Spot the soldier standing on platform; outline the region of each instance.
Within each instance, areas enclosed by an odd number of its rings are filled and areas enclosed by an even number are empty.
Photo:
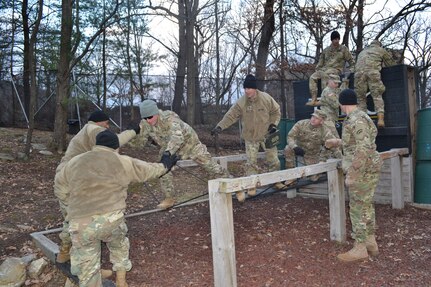
[[[144,100],[140,105],[140,112],[142,120],[140,124],[141,132],[139,139],[144,144],[150,139],[160,146],[160,150],[159,155],[162,159],[171,155],[176,154],[183,160],[190,159],[196,162],[215,178],[222,177],[230,177],[229,172],[213,160],[205,145],[201,143],[195,131],[187,123],[183,122],[177,114],[171,111],[165,111],[159,110],[155,101],[151,100]],[[167,174],[160,178],[161,188],[165,195],[165,199],[157,206],[160,209],[166,209],[172,207],[175,203],[173,196],[173,177],[170,171]]]
[[[345,89],[340,93],[339,100],[342,111],[347,114],[343,124],[342,139],[328,140],[325,144],[326,147],[331,148],[342,145],[343,154],[342,167],[346,176],[345,181],[349,194],[350,218],[352,225],[352,237],[355,241],[354,246],[350,251],[337,256],[338,259],[345,262],[349,262],[366,259],[368,258],[368,252],[374,256],[378,254],[378,247],[375,236],[375,221],[374,196],[375,190],[379,179],[382,162],[379,154],[376,150],[376,146],[375,141],[378,130],[368,115],[357,107],[357,97],[355,92],[350,89]]]
[[[326,87],[326,83],[328,79],[330,74],[340,75],[343,71],[345,62],[348,62],[351,70],[354,68],[355,63],[353,58],[350,52],[346,46],[340,44],[340,34],[336,31],[331,32],[331,45],[323,50],[322,54],[320,56],[319,61],[316,67],[316,71],[310,76],[309,83],[309,89],[312,100],[305,105],[314,106],[318,105],[317,96],[318,90],[317,83],[320,78],[322,87]]]
[[[378,120],[377,126],[382,129],[385,125],[384,118],[384,102],[382,96],[385,90],[385,87],[381,79],[381,73],[382,65],[389,66],[396,64],[390,53],[381,47],[381,43],[377,40],[373,40],[369,46],[360,52],[358,56],[354,78],[354,85],[358,100],[358,107],[365,112],[367,112],[367,104],[366,97],[368,89],[369,89],[374,102],[375,112],[377,112]]]

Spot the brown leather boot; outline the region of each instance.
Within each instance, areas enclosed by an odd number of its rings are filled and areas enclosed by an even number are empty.
[[[378,120],[377,125],[378,128],[381,128],[385,127],[384,117],[384,113],[378,113],[377,116]]]
[[[112,276],[113,275],[113,271],[111,270],[106,269],[102,269],[100,270],[102,279],[106,279]]]
[[[56,261],[59,263],[64,263],[70,260],[70,252],[71,246],[70,244],[66,244],[62,243],[59,249],[59,253],[57,254]]]
[[[167,198],[166,198],[159,204],[157,206],[158,209],[167,209],[171,207],[175,204],[175,200],[173,198],[169,197]]]
[[[126,281],[126,271],[124,270],[118,270],[120,271],[116,271],[116,287],[128,287],[128,285]]]
[[[236,192],[236,197],[239,202],[244,202],[245,200],[245,192],[243,191],[240,191]]]
[[[365,242],[368,253],[373,256],[377,256],[379,253],[378,246],[375,237],[375,235],[369,235],[366,240]]]
[[[354,247],[352,249],[345,253],[340,254],[336,257],[341,261],[346,262],[352,262],[360,260],[368,259],[368,255],[366,245],[365,243],[355,243]]]

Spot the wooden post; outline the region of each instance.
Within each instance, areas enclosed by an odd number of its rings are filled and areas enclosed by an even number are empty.
[[[233,220],[232,197],[230,193],[219,192],[220,184],[219,180],[208,180],[211,227],[212,246],[213,258],[214,279],[215,287],[237,287],[236,274],[236,263],[235,252],[234,233]]]
[[[403,159],[399,156],[395,156],[390,159],[391,169],[391,181],[392,203],[392,207],[395,209],[403,209],[404,207],[404,199],[402,185],[402,176],[401,159]]]
[[[346,223],[345,204],[344,181],[344,177],[342,169],[338,167],[338,169],[327,172],[328,178],[328,195],[329,201],[330,223],[330,239],[342,242],[346,242]]]
[[[228,168],[228,161],[226,159],[220,158],[219,163],[223,168],[227,170]]]

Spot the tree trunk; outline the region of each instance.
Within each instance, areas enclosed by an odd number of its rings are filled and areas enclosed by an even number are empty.
[[[58,69],[57,74],[56,101],[55,120],[53,138],[51,144],[58,152],[64,151],[66,147],[67,108],[70,93],[70,73],[71,51],[72,23],[72,0],[62,0],[61,32],[60,52]]]
[[[23,0],[22,5],[22,12],[21,10],[23,25],[23,38],[24,36],[23,48],[23,102],[25,113],[29,114],[30,96],[30,69],[31,69],[29,57],[30,53],[30,30],[28,20],[29,22],[28,15],[28,0]]]
[[[256,62],[256,77],[258,81],[257,86],[259,90],[263,90],[265,82],[264,81],[266,77],[266,65],[268,57],[269,50],[269,46],[272,39],[275,28],[275,20],[274,11],[273,7],[274,7],[275,0],[266,0],[264,8],[264,20],[263,24],[261,37],[258,48],[258,52]]]
[[[286,63],[285,53],[284,34],[284,27],[283,6],[283,1],[285,0],[280,0],[279,8],[280,36],[281,61],[280,62],[280,87],[281,109],[281,114],[282,118],[287,118],[286,103],[285,83],[284,68],[284,67]]]
[[[356,44],[357,48],[356,55],[360,55],[359,54],[363,49],[363,33],[364,25],[363,16],[364,4],[364,0],[359,0],[358,2],[357,15],[358,13],[357,20],[357,39]]]
[[[178,63],[176,73],[173,104],[172,103],[172,108],[174,112],[181,116],[181,106],[183,99],[184,90],[184,86],[186,67],[186,32],[185,21],[186,23],[185,16],[186,18],[185,11],[185,5],[184,0],[178,0],[178,7],[179,15],[178,19],[179,33],[179,40]]]

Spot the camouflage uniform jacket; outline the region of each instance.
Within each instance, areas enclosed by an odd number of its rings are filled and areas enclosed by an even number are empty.
[[[112,149],[102,146],[94,146],[91,151],[79,155],[70,160],[60,172],[57,178],[65,183],[69,192],[69,197],[67,210],[68,220],[87,217],[125,209],[128,185],[132,182],[142,182],[162,175],[167,171],[161,163],[150,163],[119,154]]]
[[[383,48],[376,44],[372,44],[360,52],[357,59],[356,71],[366,72],[364,71],[371,71],[375,70],[379,71],[382,69],[382,65],[391,66],[395,64],[395,62],[392,57],[390,53]]]
[[[64,156],[62,158],[60,164],[57,168],[57,172],[70,160],[74,157],[78,155],[86,152],[91,150],[93,146],[95,146],[97,134],[107,129],[100,126],[90,120],[72,139],[69,144]],[[118,135],[120,146],[126,143],[136,136],[135,130],[126,130]]]
[[[341,91],[341,88],[337,88],[333,89],[328,86],[322,91],[320,102],[320,108],[322,112],[324,112],[327,117],[326,121],[327,120],[330,120],[334,122],[338,121],[339,109],[339,107],[338,96]]]
[[[327,126],[323,125],[317,127],[313,127],[310,122],[310,119],[304,119],[306,120],[301,120],[296,123],[289,132],[287,138],[288,147],[292,149],[298,146],[304,149],[307,155],[314,154],[318,157],[323,146],[326,140],[336,138],[331,131]]]
[[[196,144],[201,143],[195,131],[188,124],[181,120],[177,114],[171,111],[165,111],[159,110],[159,118],[155,127],[148,124],[146,120],[142,120],[140,124],[141,128],[140,138],[139,139],[143,145],[150,139],[151,139],[161,147],[162,151],[168,151],[172,154],[176,153],[180,155],[189,153],[188,149],[192,149]]]
[[[364,112],[358,109],[356,109],[348,114],[344,120],[342,134],[343,160],[342,164],[344,172],[351,176],[355,173],[360,173],[368,165],[378,165],[380,161],[380,157],[376,149],[375,138],[376,140],[377,130],[374,124],[368,115]]]
[[[223,119],[216,125],[223,129],[227,128],[236,122],[241,118],[242,130],[242,136],[246,141],[255,142],[263,141],[268,130],[270,124],[278,125],[281,117],[280,106],[270,95],[256,89],[257,95],[254,101],[249,100],[246,95],[242,96],[229,110],[224,116]]]
[[[315,70],[323,70],[325,73],[329,69],[336,69],[340,74],[343,69],[346,61],[348,62],[352,70],[354,68],[355,62],[350,52],[346,46],[340,45],[336,48],[331,44],[329,47],[325,48],[320,56],[318,63]]]

